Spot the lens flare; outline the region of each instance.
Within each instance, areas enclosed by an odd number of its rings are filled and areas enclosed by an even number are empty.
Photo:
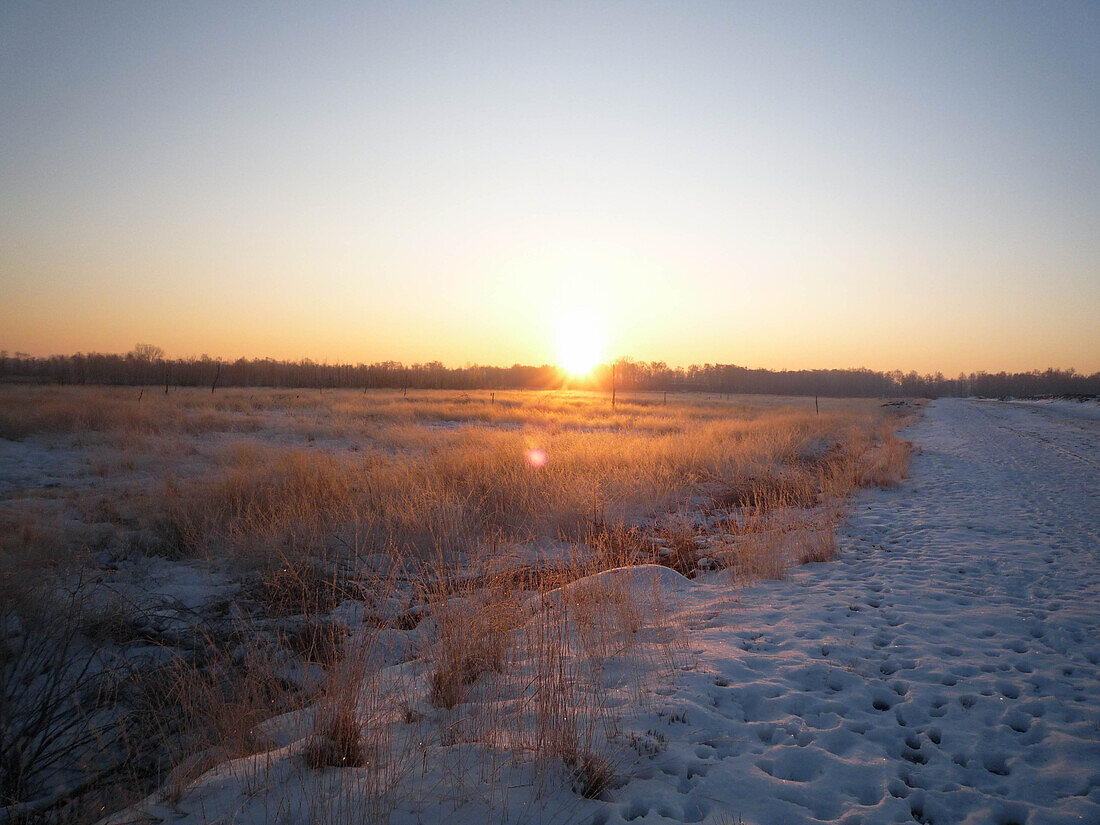
[[[546,465],[549,459],[547,453],[543,450],[539,448],[532,448],[527,451],[526,458],[528,464],[533,468],[540,468]]]

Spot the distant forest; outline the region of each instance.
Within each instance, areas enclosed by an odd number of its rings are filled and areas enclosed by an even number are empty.
[[[440,389],[463,390],[528,389],[611,389],[613,380],[618,391],[675,391],[852,397],[887,397],[1100,395],[1100,373],[1088,375],[1053,369],[1023,373],[973,373],[956,377],[858,369],[777,371],[719,364],[670,367],[662,362],[641,362],[625,359],[597,368],[589,378],[577,379],[552,365],[499,367],[471,365],[451,369],[437,362],[407,365],[395,362],[336,364],[266,359],[217,360],[213,358],[165,359],[159,346],[139,345],[127,354],[83,354],[43,357],[0,351],[0,382],[70,385],[115,385],[179,387],[259,387],[341,389]]]

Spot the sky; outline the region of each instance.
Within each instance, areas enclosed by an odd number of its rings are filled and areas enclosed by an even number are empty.
[[[780,369],[865,367],[947,373],[1100,366],[1100,4],[991,2],[267,3],[27,2],[0,3],[0,348],[37,354],[129,351],[138,341],[161,345],[170,356],[266,357],[360,362],[557,363],[565,349],[672,364],[725,363]]]

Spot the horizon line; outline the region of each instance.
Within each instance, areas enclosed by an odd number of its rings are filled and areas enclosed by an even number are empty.
[[[659,360],[641,360],[628,355],[622,355],[615,358],[597,363],[589,374],[609,368],[614,364],[628,363],[649,366],[659,363],[671,371],[708,367],[725,367],[760,372],[785,373],[812,372],[867,372],[885,375],[901,374],[906,376],[915,374],[922,377],[944,376],[945,381],[979,375],[1031,375],[1052,372],[1073,374],[1086,377],[1100,376],[1100,368],[1094,371],[1080,370],[1075,366],[1060,366],[1050,365],[1023,370],[1007,370],[970,369],[951,376],[941,370],[925,371],[897,367],[890,369],[876,369],[865,366],[827,367],[780,367],[748,366],[734,362],[710,361],[674,364]],[[184,356],[163,354],[152,360],[175,362],[209,362],[230,364],[242,361],[264,361],[288,364],[311,364],[323,367],[367,367],[392,365],[406,369],[420,367],[437,366],[447,370],[460,370],[480,368],[505,370],[515,368],[555,369],[565,373],[570,371],[561,365],[546,361],[540,363],[515,361],[509,364],[470,362],[454,365],[440,360],[407,362],[393,359],[365,361],[333,360],[319,360],[307,355],[295,359],[270,356],[216,356],[203,353]],[[132,356],[139,360],[134,351],[116,352],[91,350],[66,353],[51,353],[47,355],[0,347],[0,358],[47,360],[58,358],[90,357],[95,356],[124,358]]]

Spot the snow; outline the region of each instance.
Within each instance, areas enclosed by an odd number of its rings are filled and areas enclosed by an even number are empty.
[[[686,675],[668,704],[688,714],[684,734],[617,793],[622,800],[596,822],[629,822],[645,798],[645,822],[662,822],[661,807],[730,812],[748,822],[1100,822],[1100,576],[1097,571],[1100,486],[1096,482],[1097,426],[1005,405],[941,400],[909,434],[924,451],[914,459],[909,485],[862,499],[849,524],[839,561],[795,570],[784,583],[747,589],[740,610],[716,609],[691,641],[699,651],[700,671]]]
[[[242,822],[373,821],[374,786],[392,777],[402,800],[389,806],[391,823],[438,822],[724,823],[999,823],[1100,823],[1100,421],[1061,405],[939,400],[907,434],[918,446],[908,482],[896,490],[870,492],[856,500],[836,561],[793,569],[785,580],[736,589],[721,571],[691,582],[660,566],[613,570],[571,585],[559,598],[613,586],[633,600],[657,591],[685,626],[691,661],[654,674],[644,701],[630,703],[620,723],[617,781],[597,799],[584,799],[570,789],[568,776],[535,775],[530,764],[509,762],[488,745],[421,742],[399,725],[390,752],[413,754],[408,764],[384,757],[373,768],[308,770],[301,763],[303,717],[286,718],[269,727],[275,751],[215,767],[170,801],[157,795],[113,821]],[[386,669],[389,692],[423,693],[421,663],[411,659]],[[611,683],[605,699],[627,707],[631,693]]]
[[[10,498],[24,491],[72,486],[76,478],[89,475],[87,468],[93,451],[87,448],[60,448],[40,438],[17,441],[0,438],[0,496]]]
[[[590,598],[605,598],[609,593],[645,608],[660,608],[670,601],[683,602],[693,591],[695,586],[692,581],[668,567],[652,564],[645,564],[610,569],[580,579],[548,593],[540,599],[545,604],[558,604],[563,598],[566,602],[581,601]]]
[[[1045,412],[1053,414],[1053,418],[1066,418],[1070,419],[1081,418],[1093,421],[1100,420],[1100,398],[1084,398],[1080,400],[1063,399],[1014,400],[1012,404],[1025,409],[1029,408],[1035,412],[1041,414]]]

